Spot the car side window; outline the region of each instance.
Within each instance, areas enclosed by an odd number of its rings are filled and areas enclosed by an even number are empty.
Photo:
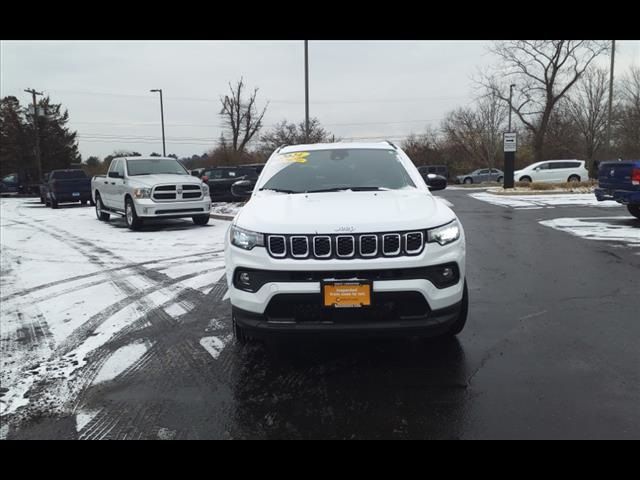
[[[540,165],[536,168],[543,170],[546,170],[550,168],[550,164],[548,163],[544,163]]]
[[[125,169],[124,162],[122,161],[118,161],[118,165],[116,166],[116,170],[121,177],[124,178]]]
[[[3,178],[2,179],[3,182],[12,183],[18,182],[17,181],[17,175],[13,174],[6,176]]]
[[[120,160],[113,160],[110,165],[108,172],[112,172],[116,171],[117,165],[119,164]]]
[[[489,173],[489,170],[487,169],[483,170],[481,170],[480,169],[479,174],[484,175]]]

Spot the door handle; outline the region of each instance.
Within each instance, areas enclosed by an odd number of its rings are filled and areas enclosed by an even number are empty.
[[[115,182],[111,182],[112,185],[115,185]]]
[[[108,181],[104,181],[104,184],[108,184],[109,182]]]

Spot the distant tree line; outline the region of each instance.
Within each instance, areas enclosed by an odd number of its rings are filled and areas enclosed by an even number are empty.
[[[615,81],[611,126],[608,122],[609,70],[596,67],[595,59],[609,54],[609,43],[605,41],[566,40],[530,41],[495,41],[490,49],[498,61],[474,80],[476,89],[473,103],[448,112],[439,125],[426,127],[424,131],[408,135],[400,144],[417,165],[446,164],[452,174],[478,168],[499,167],[503,164],[502,139],[508,128],[509,111],[512,111],[512,131],[518,132],[517,168],[545,159],[577,158],[587,160],[591,167],[599,160],[617,158],[640,158],[640,68],[634,67]],[[311,118],[308,132],[304,121],[282,120],[270,129],[265,128],[264,119],[269,103],[258,102],[259,88],[249,89],[241,77],[236,83],[229,83],[228,93],[221,96],[218,113],[223,123],[223,131],[207,152],[178,159],[189,169],[207,166],[263,162],[281,145],[289,144],[334,142],[341,140],[322,126],[318,118]],[[0,101],[0,172],[10,173],[34,162],[33,112],[21,106],[15,97],[6,97]],[[47,115],[38,117],[42,156],[43,171],[66,167],[81,160],[78,151],[76,133],[67,129],[68,113],[45,97],[38,104]],[[115,156],[141,155],[136,151],[118,150],[102,159],[91,155],[83,164],[89,174],[104,173]]]

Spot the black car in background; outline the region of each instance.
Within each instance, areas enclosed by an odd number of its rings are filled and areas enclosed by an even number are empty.
[[[54,208],[58,208],[58,203],[80,202],[81,204],[91,202],[91,180],[82,169],[65,169],[63,170],[54,170],[46,175],[40,189],[40,199],[45,205]]]
[[[210,195],[213,202],[238,201],[243,200],[232,194],[231,187],[236,181],[245,180],[255,183],[265,164],[246,164],[248,165],[230,166],[223,166],[208,168],[203,172],[202,177],[207,177],[207,182],[210,189]]]
[[[21,188],[21,184],[17,173],[12,173],[0,179],[0,194],[16,194],[20,193]]]

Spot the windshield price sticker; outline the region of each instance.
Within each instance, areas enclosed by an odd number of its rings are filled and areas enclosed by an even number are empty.
[[[309,156],[309,152],[291,152],[293,153],[283,154],[279,155],[279,160],[284,162],[297,163],[307,163],[307,157]]]

